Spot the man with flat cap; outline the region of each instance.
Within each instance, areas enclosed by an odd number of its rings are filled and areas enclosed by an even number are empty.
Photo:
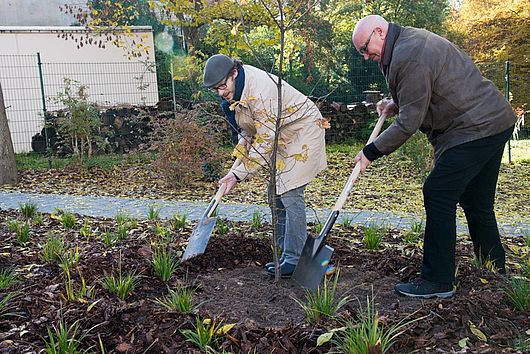
[[[283,278],[290,278],[297,264],[307,237],[307,227],[304,192],[306,186],[318,173],[326,168],[325,133],[322,116],[315,104],[304,95],[286,82],[282,80],[281,121],[279,133],[275,128],[278,111],[278,77],[250,65],[243,65],[237,60],[221,54],[216,54],[209,58],[204,69],[203,84],[222,98],[221,103],[231,127],[239,132],[239,147],[244,147],[247,156],[239,166],[233,169],[224,177],[220,179],[219,184],[226,184],[226,193],[230,192],[235,185],[253,175],[270,160],[275,134],[279,134],[278,151],[276,157],[280,163],[276,178],[276,198],[275,203],[278,210],[278,225],[275,225],[278,235],[278,246],[282,251],[280,262],[280,273]],[[271,275],[275,275],[274,262],[266,263],[266,271]]]

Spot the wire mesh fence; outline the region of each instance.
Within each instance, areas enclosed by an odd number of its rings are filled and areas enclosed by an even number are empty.
[[[68,88],[68,82],[86,86],[90,101],[96,103],[101,107],[145,106],[155,110],[170,111],[195,98],[194,93],[204,89],[198,84],[190,81],[172,81],[171,68],[167,63],[157,65],[153,62],[71,63],[57,63],[41,62],[37,55],[0,55],[0,76],[15,153],[27,153],[35,150],[36,136],[45,136],[44,125],[45,117],[63,109],[64,105],[60,98]],[[324,99],[320,107],[324,116],[349,121],[363,122],[370,113],[366,108],[370,101],[376,101],[388,92],[384,79],[376,63],[368,62],[358,58],[354,58],[340,84],[333,85],[325,75],[313,78],[312,82],[304,81],[286,73],[285,79],[306,94]],[[479,65],[484,75],[495,83],[503,93],[509,92],[508,96],[514,107],[520,107],[521,120],[518,127],[517,141],[510,145],[510,155],[523,157],[530,158],[530,119],[524,119],[525,110],[529,110],[530,83],[527,65],[513,64],[507,69],[503,63]],[[204,101],[218,100],[216,97],[204,91],[200,99]],[[342,141],[343,137],[334,136],[327,140],[331,142]],[[360,130],[358,125],[354,129]]]

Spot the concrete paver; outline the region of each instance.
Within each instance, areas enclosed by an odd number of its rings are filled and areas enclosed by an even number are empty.
[[[188,220],[195,221],[201,217],[208,204],[201,202],[177,201],[171,201],[159,199],[143,199],[110,197],[80,196],[56,194],[41,194],[14,192],[0,192],[0,209],[19,209],[21,204],[28,202],[32,202],[38,206],[40,212],[50,213],[58,209],[87,216],[113,218],[120,212],[137,219],[147,218],[149,207],[159,208],[161,218],[166,219],[170,218],[177,214],[185,214]],[[343,210],[339,216],[338,223],[347,218],[353,224],[367,225],[373,223],[377,225],[383,224],[392,228],[403,229],[408,229],[413,221],[421,221],[423,217],[419,215],[369,211],[355,211]],[[251,221],[254,213],[259,212],[266,220],[270,222],[270,209],[266,206],[250,204],[220,204],[218,208],[218,215],[223,218],[234,221]],[[530,219],[528,223],[518,223],[514,225],[498,223],[501,234],[515,236],[530,235]],[[307,222],[319,222],[324,223],[331,209],[313,209],[307,208]],[[467,226],[458,222],[457,229],[458,233],[467,233]]]

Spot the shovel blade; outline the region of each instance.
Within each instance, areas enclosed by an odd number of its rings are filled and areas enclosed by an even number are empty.
[[[312,292],[316,291],[326,273],[328,265],[334,250],[330,245],[323,245],[317,253],[312,255],[307,253],[304,256],[304,252],[303,253],[296,267],[292,277],[298,284]],[[309,250],[313,250],[313,245],[309,245],[305,244]]]
[[[207,246],[210,237],[212,233],[216,223],[217,218],[213,217],[201,219],[194,229],[189,239],[186,249],[182,258],[182,261],[185,261],[198,255],[203,254]]]

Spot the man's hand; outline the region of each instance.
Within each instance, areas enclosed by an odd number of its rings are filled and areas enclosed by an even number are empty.
[[[371,161],[367,159],[361,149],[354,159],[356,163],[360,163],[360,171],[361,173],[365,171],[367,167],[371,164]]]
[[[222,178],[218,181],[218,185],[221,186],[222,184],[226,184],[226,188],[224,194],[225,195],[227,195],[233,188],[237,183],[237,180],[235,176],[232,172],[229,172],[226,176]]]
[[[399,109],[392,99],[385,98],[380,101],[376,104],[376,109],[379,116],[383,115],[384,114],[388,117],[390,117],[396,115],[399,111]]]

